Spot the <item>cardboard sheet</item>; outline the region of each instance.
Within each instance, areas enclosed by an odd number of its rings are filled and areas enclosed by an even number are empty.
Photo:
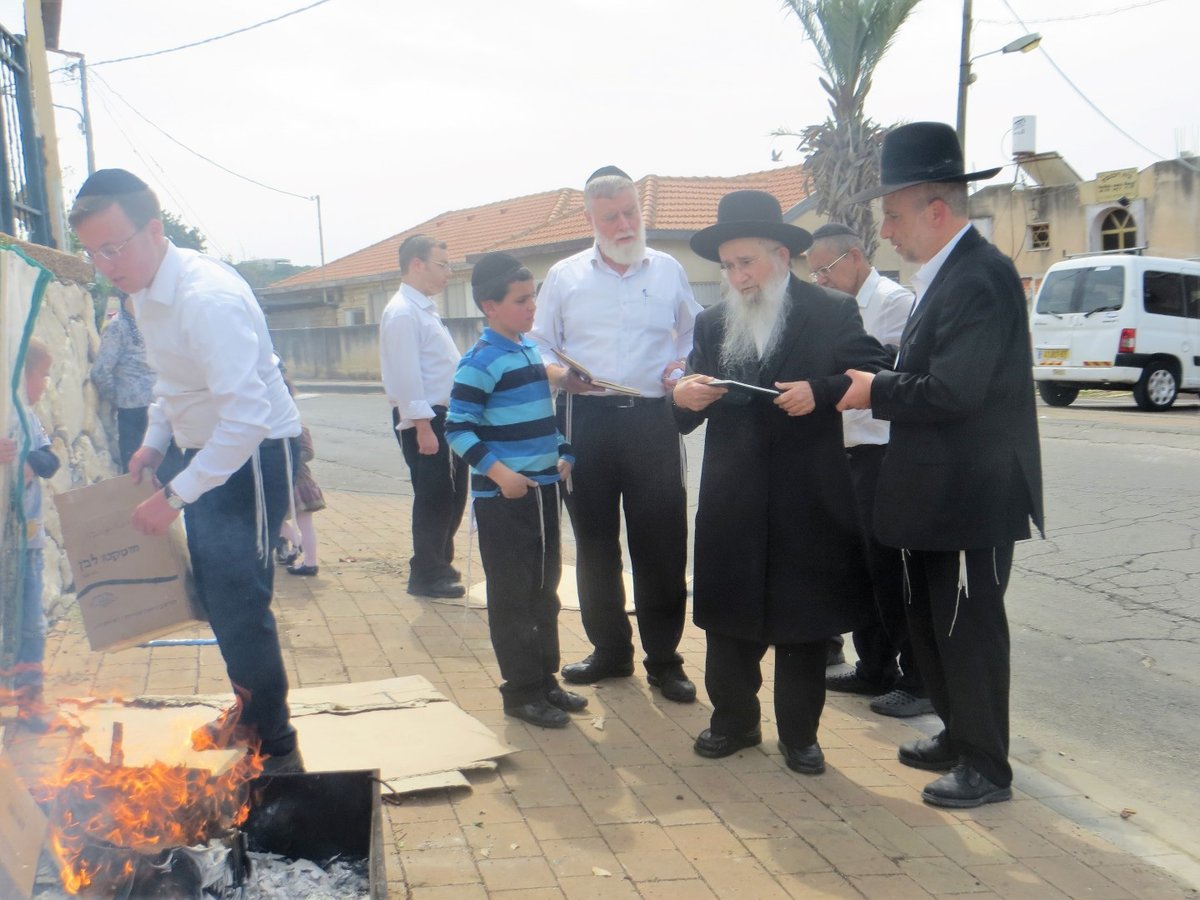
[[[10,765],[0,755],[0,898],[29,898],[33,887],[39,856],[45,836],[47,824],[45,817]]]
[[[379,681],[292,689],[288,700],[308,771],[379,769],[386,786],[399,793],[469,785],[461,773],[465,770],[494,767],[496,759],[516,751],[501,742],[490,729],[452,703],[420,675]],[[146,697],[120,704],[97,706],[78,714],[88,731],[83,738],[107,759],[113,720],[123,722],[126,765],[143,765],[156,759],[221,771],[237,754],[229,751],[196,753],[190,749],[190,731],[213,718],[232,699],[227,695]]]

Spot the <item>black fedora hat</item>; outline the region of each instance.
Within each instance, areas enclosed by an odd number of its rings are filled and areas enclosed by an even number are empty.
[[[866,201],[919,183],[955,183],[990,179],[1000,171],[1001,166],[969,173],[964,171],[963,153],[955,131],[949,124],[934,122],[916,122],[900,126],[887,133],[883,143],[880,166],[882,183],[877,187],[860,192],[851,197],[852,202]]]
[[[786,247],[793,256],[803,253],[812,244],[812,236],[807,230],[783,222],[782,211],[778,200],[769,193],[756,190],[739,190],[726,195],[718,202],[717,223],[696,233],[690,240],[691,249],[702,258],[719,262],[719,246],[730,240],[746,237],[760,237],[778,241]]]

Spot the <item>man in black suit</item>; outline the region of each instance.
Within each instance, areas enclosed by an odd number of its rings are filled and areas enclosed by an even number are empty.
[[[713,708],[710,724],[695,741],[695,753],[716,759],[761,742],[760,713],[761,661],[769,645],[775,647],[775,708],[780,748],[789,769],[815,775],[825,768],[816,733],[825,698],[825,637],[867,624],[874,618],[865,552],[836,403],[849,385],[846,367],[878,369],[888,363],[882,346],[864,331],[855,298],[800,281],[790,271],[791,260],[812,242],[807,231],[783,222],[778,200],[762,191],[737,191],[720,200],[717,224],[694,235],[690,246],[700,257],[720,262],[728,285],[724,301],[698,315],[687,374],[673,389],[676,423],[685,434],[707,420],[694,552],[694,619],[708,639],[705,682]],[[743,382],[741,389],[713,386],[714,378]]]
[[[1000,169],[965,174],[957,136],[948,125],[921,122],[895,128],[885,139],[881,162],[882,185],[856,199],[883,196],[882,238],[889,239],[903,258],[922,265],[912,277],[917,299],[902,338],[895,371],[877,373],[847,372],[854,383],[838,405],[840,409],[870,408],[876,418],[891,421],[891,439],[879,478],[875,512],[876,535],[883,544],[903,549],[909,588],[908,619],[914,654],[945,730],[933,737],[900,746],[899,761],[916,768],[948,772],[924,788],[923,799],[932,805],[966,809],[1011,798],[1008,713],[1010,643],[1004,603],[1015,541],[1030,537],[1030,521],[1043,528],[1041,473],[1025,295],[1012,262],[969,225],[966,182],[993,177]]]

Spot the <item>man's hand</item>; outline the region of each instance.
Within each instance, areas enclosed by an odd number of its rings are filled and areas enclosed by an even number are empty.
[[[429,419],[414,419],[419,455],[436,455],[439,450],[439,442]]]
[[[678,407],[698,412],[703,410],[726,394],[728,389],[721,387],[710,387],[707,383],[714,380],[712,376],[696,374],[679,379],[672,392],[673,403]]]
[[[791,416],[807,415],[815,409],[815,401],[812,389],[811,383],[807,381],[798,381],[794,382],[776,382],[774,386],[782,392],[773,402]]]
[[[836,406],[838,412],[853,409],[869,409],[871,405],[871,389],[875,374],[856,370],[848,370],[845,374],[851,378],[851,385]]]
[[[513,470],[502,463],[497,462],[488,472],[488,477],[497,483],[502,495],[507,499],[518,499],[526,495],[530,487],[537,487],[537,482]]]
[[[680,359],[672,361],[665,366],[661,375],[661,381],[664,387],[668,392],[672,391],[682,376],[685,370],[686,364],[685,360]]]
[[[7,464],[12,462],[18,457],[18,444],[13,438],[0,438],[0,464]]]
[[[131,456],[128,469],[135,483],[140,484],[142,480],[144,470],[148,470],[152,478],[163,459],[163,454],[154,448],[147,446],[142,446]],[[157,480],[153,481],[157,487]]]
[[[590,381],[568,367],[555,364],[546,364],[547,375],[552,387],[557,390],[572,394],[579,394],[594,393],[600,391]]]
[[[173,508],[169,505],[163,491],[159,490],[136,507],[131,519],[133,526],[141,533],[151,535],[158,535],[165,534],[178,516],[180,511]]]
[[[565,459],[559,458],[557,465],[557,470],[561,481],[565,482],[570,477],[572,470],[572,464]]]

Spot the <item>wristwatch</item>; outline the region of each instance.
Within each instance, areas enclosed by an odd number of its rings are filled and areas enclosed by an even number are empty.
[[[169,506],[173,509],[179,511],[183,510],[187,503],[174,491],[169,482],[163,486],[164,496]]]

